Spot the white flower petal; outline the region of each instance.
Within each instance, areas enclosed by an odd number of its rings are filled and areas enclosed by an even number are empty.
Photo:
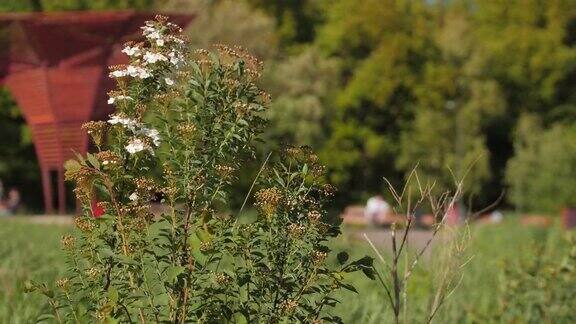
[[[127,46],[121,51],[124,53],[129,56],[139,56],[141,53],[141,51],[139,47],[137,46],[129,47],[131,46]]]
[[[146,149],[147,148],[144,142],[141,140],[137,138],[133,139],[132,139],[125,148],[126,149],[128,153],[133,154],[140,152]]]

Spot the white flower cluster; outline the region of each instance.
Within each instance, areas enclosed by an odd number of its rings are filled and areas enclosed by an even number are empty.
[[[152,46],[152,48],[147,48],[136,45],[129,44],[123,48],[122,52],[132,58],[132,63],[124,69],[115,70],[110,73],[110,77],[116,78],[129,77],[144,79],[151,77],[155,68],[148,66],[161,62],[168,62],[178,68],[184,61],[181,49],[183,40],[170,34],[167,30],[181,30],[179,27],[171,23],[166,24],[168,28],[158,27],[156,22],[148,21],[142,29],[144,36]],[[167,85],[172,85],[174,82],[170,79],[163,79]],[[154,44],[157,46],[155,49]]]
[[[135,192],[133,192],[129,197],[129,198],[131,201],[135,201],[138,200],[139,197],[137,193]]]
[[[141,54],[141,49],[137,46],[132,46],[134,47],[128,46],[126,46],[122,51],[122,52],[131,57],[139,57]]]
[[[137,66],[129,65],[123,70],[117,70],[110,73],[110,77],[117,78],[129,76],[142,79],[145,79],[152,76],[152,75],[147,69]]]
[[[139,136],[143,136],[147,137],[151,140],[153,145],[157,147],[160,146],[161,138],[158,130],[151,128],[145,127],[140,123],[133,119],[116,115],[112,115],[108,121],[108,123],[114,125],[118,124],[122,125],[131,131],[134,135]],[[137,153],[141,151],[148,150],[154,155],[152,148],[146,143],[139,138],[135,137],[136,138],[131,139],[125,149],[131,154]]]
[[[143,58],[146,63],[153,64],[160,61],[168,61],[168,58],[162,54],[160,53],[156,53],[149,51],[148,51],[144,54]]]
[[[157,43],[155,44],[160,47],[164,46],[167,41],[170,41],[178,44],[182,44],[185,42],[179,38],[172,35],[164,35],[161,31],[157,29],[153,21],[146,22],[144,27],[140,27],[143,31],[143,35],[151,42]],[[169,22],[167,25],[169,27],[175,27],[179,29],[179,27]]]
[[[143,35],[149,40],[151,41],[155,41],[157,46],[163,46],[165,42],[165,40],[163,36],[159,30],[155,28],[154,23],[149,21],[148,21],[144,27],[141,27],[143,31]]]
[[[123,95],[117,95],[119,96],[110,97],[107,102],[109,104],[113,104],[118,101],[127,100],[133,100],[133,98],[129,96]]]

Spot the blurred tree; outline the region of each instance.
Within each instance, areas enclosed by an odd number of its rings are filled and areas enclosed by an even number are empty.
[[[576,50],[573,36],[576,31],[576,2],[569,0],[558,0],[542,1],[538,0],[510,1],[487,0],[477,2],[469,10],[472,14],[473,32],[478,36],[474,46],[482,56],[476,63],[489,77],[497,82],[506,102],[506,114],[492,121],[485,126],[486,141],[491,154],[491,163],[493,176],[489,188],[503,188],[507,161],[513,155],[512,131],[516,126],[519,116],[525,113],[534,113],[539,115],[545,129],[557,121],[576,120]]]
[[[335,116],[331,125],[331,134],[322,151],[321,157],[327,163],[331,180],[348,194],[347,200],[359,200],[369,192],[384,191],[386,186],[383,177],[387,177],[395,185],[402,183],[403,175],[395,162],[400,153],[400,132],[413,117],[416,100],[415,85],[419,83],[426,62],[436,54],[430,32],[432,25],[429,9],[424,3],[409,1],[383,0],[369,0],[360,2],[348,0],[336,0],[328,9],[326,23],[319,32],[317,44],[326,53],[342,60],[341,77],[344,83],[343,88],[337,97]]]
[[[278,40],[275,31],[275,24],[274,19],[270,17],[263,11],[255,10],[244,1],[220,0],[172,0],[162,5],[161,9],[168,11],[176,11],[193,13],[197,15],[194,21],[187,30],[192,45],[201,48],[206,48],[214,44],[238,45],[244,47],[251,53],[267,63],[276,57]]]
[[[41,194],[39,182],[40,173],[29,129],[25,124],[20,111],[8,92],[5,88],[0,88],[0,137],[2,141],[0,145],[0,179],[3,183],[6,191],[13,187],[18,189],[22,194],[24,204],[34,210],[41,207]]]
[[[543,212],[558,212],[561,207],[576,207],[576,187],[574,183],[576,176],[576,124],[568,125],[558,124],[547,130],[542,129],[542,123],[536,115],[524,115],[520,120],[516,131],[515,156],[509,161],[506,171],[506,180],[510,187],[509,199],[522,211]]]
[[[464,181],[463,186],[466,193],[478,194],[490,178],[490,153],[487,148],[484,128],[487,122],[504,114],[505,102],[497,83],[486,76],[486,71],[479,69],[476,63],[482,54],[477,52],[469,23],[470,18],[468,14],[457,7],[438,16],[439,26],[435,34],[435,44],[438,50],[438,55],[425,64],[422,81],[415,86],[416,105],[414,120],[409,129],[403,130],[401,153],[397,161],[399,166],[407,173],[418,163],[419,173],[428,181],[435,182],[438,190],[443,191],[453,187],[456,182]]]
[[[288,47],[297,44],[311,42],[315,36],[316,27],[323,19],[323,0],[277,0],[273,1],[265,0],[248,0],[254,7],[263,9],[275,19],[277,33],[282,47]]]
[[[330,100],[334,95],[337,86],[338,64],[336,60],[323,58],[314,47],[308,47],[301,53],[273,63],[265,73],[264,81],[274,100],[271,105],[269,115],[271,126],[267,135],[279,143],[290,143],[298,145],[307,145],[317,149],[325,139],[329,111],[326,107],[330,106]]]
[[[559,121],[576,120],[575,94],[576,76],[575,37],[570,36],[576,31],[576,2],[567,0],[483,1],[462,0],[437,2],[400,0],[328,1],[325,25],[320,28],[316,42],[323,52],[341,59],[340,79],[343,85],[338,94],[329,138],[324,146],[322,157],[329,167],[331,179],[348,192],[347,199],[359,199],[369,191],[382,191],[384,175],[395,184],[400,184],[405,173],[418,162],[423,173],[443,189],[453,183],[453,171],[457,178],[463,176],[469,165],[474,167],[467,174],[467,190],[481,194],[476,201],[485,204],[494,200],[504,188],[504,172],[506,164],[512,153],[512,131],[521,113],[532,112],[540,115],[545,127]]]

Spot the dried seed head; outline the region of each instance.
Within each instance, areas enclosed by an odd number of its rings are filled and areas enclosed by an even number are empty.
[[[288,299],[281,302],[281,308],[284,313],[291,313],[298,305],[298,301],[290,299]]]
[[[96,145],[99,146],[102,144],[104,139],[107,127],[107,123],[103,121],[91,121],[82,125],[82,128],[86,130],[87,132],[91,137]]]
[[[322,187],[321,191],[324,196],[329,198],[334,196],[337,190],[335,187],[329,184],[324,184]]]
[[[297,239],[302,237],[306,231],[306,227],[304,225],[298,224],[292,224],[288,225],[288,232],[290,236],[290,237],[295,238]]]
[[[325,167],[322,165],[317,163],[313,163],[315,164],[312,164],[311,172],[313,176],[318,177],[319,177],[325,174]],[[317,157],[318,156],[314,155],[316,158],[317,160]]]
[[[143,192],[151,192],[155,190],[157,186],[156,186],[155,182],[151,179],[150,179],[142,177],[136,179],[135,182],[136,187],[138,191]]]
[[[84,190],[84,189],[80,187],[77,187],[73,189],[73,192],[77,200],[81,201],[84,204],[88,203],[91,199],[90,193]]]
[[[284,152],[288,157],[296,159],[301,155],[302,151],[300,147],[296,147],[291,146],[284,148]]]
[[[270,104],[272,100],[271,95],[266,92],[263,89],[260,93],[261,99],[262,97],[262,101],[265,105],[269,105]]]
[[[313,210],[315,211],[312,211],[308,212],[307,217],[311,223],[316,223],[320,221],[322,217],[322,215],[320,212]]]
[[[238,101],[233,104],[233,107],[237,115],[242,116],[246,115],[250,110],[250,105],[246,103]]]
[[[196,130],[196,126],[194,124],[190,123],[182,123],[177,126],[177,130],[180,135],[185,138],[187,138],[191,137],[195,134]]]
[[[63,245],[64,249],[69,250],[75,247],[75,238],[71,235],[63,235],[61,239],[62,247]]]
[[[63,278],[56,281],[56,286],[61,289],[64,290],[68,290],[69,286],[69,279],[67,278]]]
[[[101,151],[96,154],[96,158],[100,161],[102,165],[106,167],[111,168],[121,165],[122,161],[122,158],[117,154],[111,151]]]
[[[79,229],[84,232],[91,232],[94,228],[95,226],[91,218],[80,216],[78,216],[74,218],[74,220],[75,226]]]
[[[159,14],[155,16],[155,20],[160,23],[163,24],[164,24],[168,21],[168,17],[166,16],[164,16]]]
[[[200,251],[203,252],[207,252],[211,250],[212,250],[212,246],[213,246],[211,242],[201,242],[200,245]]]
[[[216,165],[216,170],[221,178],[225,180],[229,179],[235,170],[235,168],[230,166],[224,165]]]
[[[232,278],[228,275],[224,273],[217,273],[214,278],[217,284],[220,285],[225,285],[229,284],[232,280]]]
[[[323,263],[325,260],[327,256],[327,252],[315,251],[312,253],[312,258],[313,262],[315,265],[319,265]]]
[[[94,267],[91,267],[85,271],[88,277],[91,277],[89,278],[94,279],[98,277],[100,273],[99,269]]]
[[[276,186],[271,188],[263,189],[257,192],[255,196],[256,196],[256,205],[267,217],[275,213],[283,197],[282,193]]]

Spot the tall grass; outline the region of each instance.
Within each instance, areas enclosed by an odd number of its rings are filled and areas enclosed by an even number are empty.
[[[484,323],[497,322],[497,315],[502,305],[504,294],[502,283],[505,267],[523,267],[534,260],[543,247],[548,258],[560,258],[567,254],[569,244],[563,239],[566,233],[556,227],[545,229],[520,226],[513,217],[498,225],[471,225],[471,241],[468,249],[473,258],[467,266],[464,278],[459,288],[448,300],[434,322],[441,323]],[[53,282],[64,271],[63,256],[60,250],[60,237],[71,230],[70,226],[33,224],[11,220],[0,220],[0,323],[32,323],[46,306],[44,298],[35,294],[24,294],[24,283],[29,280]],[[392,311],[385,301],[385,295],[377,283],[360,274],[350,274],[359,293],[355,294],[350,292],[340,294],[339,298],[341,302],[337,307],[343,318],[345,323],[381,323],[382,317],[391,318]],[[422,268],[414,274],[414,279],[409,288],[414,300],[408,312],[415,318],[420,318],[428,303],[431,276],[434,272],[425,259]],[[344,228],[344,235],[334,243],[334,248],[347,250],[353,258],[373,253],[364,240],[353,238],[353,232],[362,230]],[[432,253],[437,253],[441,246],[437,244],[432,247]]]
[[[566,233],[556,227],[545,229],[520,226],[514,217],[498,225],[471,225],[471,238],[468,252],[472,257],[465,270],[463,279],[459,287],[448,299],[444,307],[439,312],[435,322],[440,323],[477,323],[498,322],[504,298],[504,271],[512,267],[521,268],[527,264],[535,261],[541,249],[545,249],[547,258],[561,260],[568,252],[568,243],[564,237]],[[347,294],[340,296],[339,312],[346,315],[344,319],[346,323],[381,323],[382,318],[392,318],[392,310],[386,301],[386,295],[375,282],[355,275],[354,282],[359,291],[359,295]],[[416,322],[423,317],[430,302],[429,298],[433,288],[433,278],[436,268],[428,262],[434,257],[429,257],[415,274],[413,280],[408,288],[413,301],[408,312],[408,321]],[[352,255],[370,254],[370,248],[362,240],[351,240],[349,234],[337,243],[345,247]],[[441,244],[435,244],[432,249],[431,254],[440,253]],[[349,230],[344,232],[350,234]]]
[[[54,281],[65,268],[60,247],[60,237],[64,234],[70,232],[73,228],[60,225],[33,224],[16,220],[0,220],[0,323],[34,323],[45,306],[45,298],[36,294],[28,294],[24,292],[25,282],[32,279],[39,280]]]

